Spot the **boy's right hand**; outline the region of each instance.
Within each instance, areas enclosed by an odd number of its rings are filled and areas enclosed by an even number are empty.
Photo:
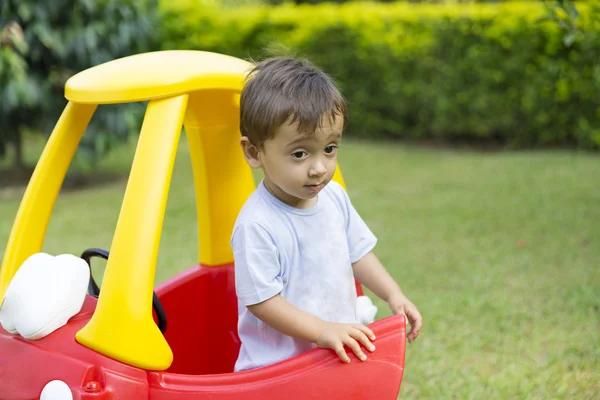
[[[350,359],[345,350],[344,345],[349,347],[360,360],[365,361],[367,357],[360,347],[359,342],[371,352],[375,350],[375,346],[370,341],[375,340],[375,336],[369,328],[363,325],[357,324],[350,324],[325,322],[322,332],[316,341],[317,347],[333,349],[344,363],[349,363]]]

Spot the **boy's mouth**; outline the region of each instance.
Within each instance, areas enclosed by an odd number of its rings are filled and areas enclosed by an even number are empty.
[[[308,189],[315,192],[320,190],[324,187],[325,183],[323,181],[322,183],[310,185],[305,185]]]

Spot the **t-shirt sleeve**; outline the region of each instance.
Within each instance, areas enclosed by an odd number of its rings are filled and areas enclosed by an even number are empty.
[[[233,233],[231,243],[234,256],[236,292],[238,299],[246,306],[260,303],[280,293],[283,288],[281,268],[278,250],[270,234],[260,225],[254,222],[239,224]]]
[[[351,263],[354,263],[358,261],[372,250],[377,243],[377,239],[355,208],[350,200],[348,194],[340,185],[338,190],[340,190],[343,201],[346,217],[346,228],[348,245]]]

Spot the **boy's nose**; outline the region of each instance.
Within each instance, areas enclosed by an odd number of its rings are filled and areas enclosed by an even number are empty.
[[[317,177],[322,176],[327,173],[327,168],[323,162],[319,161],[313,164],[309,170],[309,176],[313,177]]]

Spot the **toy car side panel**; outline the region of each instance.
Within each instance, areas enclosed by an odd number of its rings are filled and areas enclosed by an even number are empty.
[[[267,367],[245,372],[202,376],[175,374],[167,372],[148,372],[149,394],[151,400],[174,400],[205,399],[222,400],[240,398],[251,400],[266,399],[361,399],[397,399],[403,374],[406,332],[405,319],[402,315],[387,318],[370,325],[377,337],[375,343],[378,349],[373,353],[369,353],[367,362],[362,362],[349,353],[352,361],[349,365],[341,363],[335,354],[328,350],[316,349],[289,360]]]

